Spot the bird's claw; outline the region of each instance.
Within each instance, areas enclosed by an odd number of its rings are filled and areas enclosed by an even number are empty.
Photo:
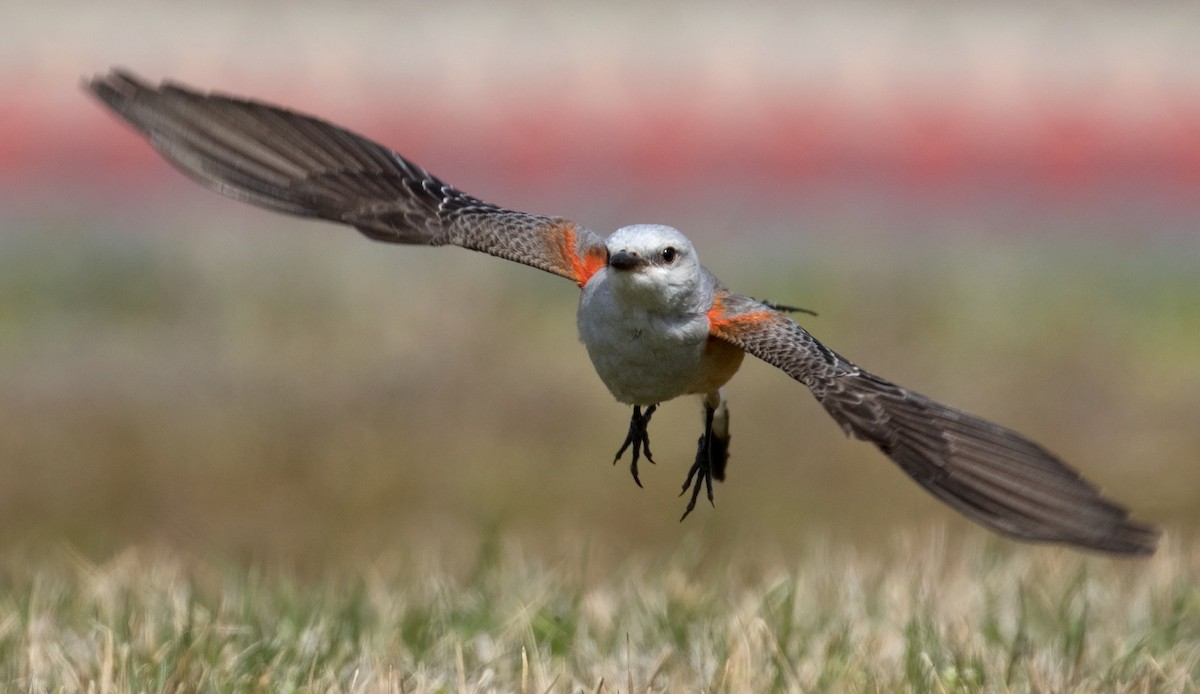
[[[680,520],[681,523],[694,509],[702,487],[706,489],[708,501],[715,507],[713,491],[713,476],[711,460],[712,446],[711,433],[707,431],[699,438],[696,458],[682,486],[680,496],[686,493],[690,488],[692,492],[689,502]]]
[[[658,405],[650,405],[643,413],[640,407],[635,405],[633,411],[627,436],[614,458],[613,465],[617,462],[628,448],[632,445],[632,458],[630,468],[631,475],[638,486],[642,487],[638,472],[638,462],[642,452],[650,463],[654,464],[649,445],[648,424],[652,415],[656,409]]]

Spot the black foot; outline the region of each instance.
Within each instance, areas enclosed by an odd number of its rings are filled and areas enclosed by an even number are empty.
[[[633,412],[627,437],[614,458],[613,465],[617,462],[632,443],[633,448],[630,469],[633,479],[638,486],[642,487],[638,473],[638,461],[643,451],[646,458],[650,463],[654,464],[650,450],[647,426],[658,405],[649,405],[643,415],[640,406],[634,405]]]
[[[729,438],[715,435],[712,427],[715,409],[705,406],[705,429],[698,441],[698,447],[695,460],[689,471],[681,490],[681,496],[691,488],[692,493],[688,505],[680,519],[681,523],[694,509],[702,487],[706,490],[708,500],[715,507],[713,492],[713,478],[723,480],[728,454]]]

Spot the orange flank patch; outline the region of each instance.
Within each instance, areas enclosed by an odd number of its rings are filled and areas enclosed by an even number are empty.
[[[741,347],[711,334],[707,340],[704,352],[704,366],[701,371],[703,375],[697,383],[693,384],[691,392],[704,395],[711,394],[728,382],[737,371],[744,360],[745,354]]]
[[[777,318],[778,314],[772,311],[768,310],[737,314],[727,314],[722,296],[719,292],[714,298],[713,304],[707,314],[710,325],[710,334],[717,337],[730,338],[736,338],[739,332],[748,327]]]
[[[607,264],[607,252],[602,246],[594,245],[586,249],[581,254],[577,246],[577,236],[575,232],[573,223],[565,222],[560,226],[562,243],[562,255],[569,264],[574,280],[582,288],[592,276]]]

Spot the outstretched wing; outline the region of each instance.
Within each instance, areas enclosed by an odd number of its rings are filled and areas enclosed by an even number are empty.
[[[766,305],[738,295],[721,293],[710,315],[712,334],[779,368],[808,387],[831,416],[850,435],[873,443],[927,490],[969,518],[996,532],[1025,540],[1065,543],[1112,553],[1149,555],[1156,550],[1159,529],[1128,520],[1128,510],[1101,496],[1099,490],[1053,454],[1011,430],[944,405],[863,370],[828,349],[794,321]]]
[[[581,285],[606,262],[606,251],[600,236],[568,220],[507,210],[462,193],[391,150],[333,124],[267,104],[215,94],[203,94],[175,84],[149,85],[130,74],[116,70],[85,83],[85,88],[145,136],[166,159],[201,184],[231,198],[279,212],[325,219],[350,225],[374,240],[402,244],[457,245],[525,264],[574,280]]]

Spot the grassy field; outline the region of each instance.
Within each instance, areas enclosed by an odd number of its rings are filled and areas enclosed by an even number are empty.
[[[643,468],[641,491],[611,458],[629,420],[596,379],[574,334],[575,288],[554,278],[462,251],[387,248],[326,227],[215,207],[198,191],[164,213],[90,208],[4,217],[0,248],[0,688],[27,691],[773,691],[1191,691],[1200,672],[1199,476],[1200,345],[1200,249],[1194,237],[877,236],[805,235],[769,225],[753,240],[695,234],[702,257],[731,287],[819,310],[804,324],[846,356],[905,385],[1012,426],[1043,442],[1168,535],[1160,555],[1144,562],[1121,562],[990,538],[932,500],[869,446],[847,441],[800,386],[750,359],[731,386],[734,457],[716,502],[680,524],[678,490],[701,423],[696,403],[672,403],[655,414],[655,465]]]
[[[1083,557],[1063,550],[1020,548],[997,541],[952,542],[937,532],[898,538],[881,554],[817,544],[805,557],[785,564],[763,564],[761,557],[712,554],[693,547],[657,558],[601,558],[587,548],[572,548],[551,561],[532,559],[520,546],[495,538],[482,544],[472,560],[454,568],[430,549],[327,569],[321,576],[208,563],[159,550],[129,550],[98,564],[66,552],[34,562],[5,558],[0,607],[0,680],[9,691],[599,692],[689,691],[1194,692],[1200,679],[1200,565],[1195,547],[1168,546],[1151,562],[1123,562]]]

